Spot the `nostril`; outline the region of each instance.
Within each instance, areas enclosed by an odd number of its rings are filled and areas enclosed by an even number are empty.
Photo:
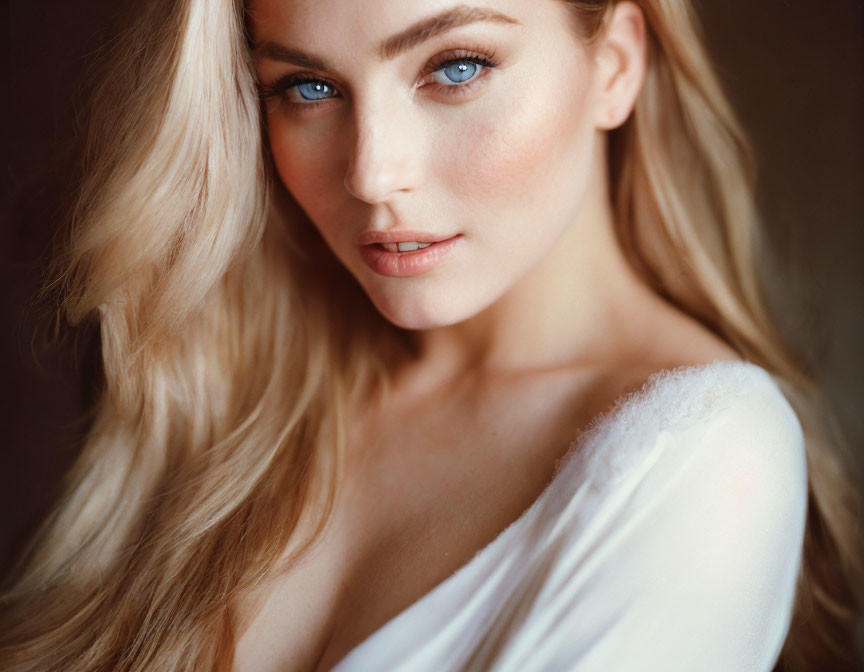
[[[396,192],[406,190],[406,181],[400,177],[399,172],[389,169],[384,170],[379,166],[372,166],[364,170],[353,170],[347,174],[344,183],[347,191],[360,200],[372,204],[382,202]]]
[[[416,150],[416,143],[411,143],[411,138],[401,135],[395,125],[378,120],[374,127],[367,121],[366,127],[360,130],[346,169],[344,183],[346,190],[356,198],[370,204],[382,203],[396,193],[413,190],[416,186],[415,182],[418,166],[418,154]]]

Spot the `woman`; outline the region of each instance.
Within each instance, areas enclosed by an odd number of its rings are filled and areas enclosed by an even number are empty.
[[[825,431],[811,379],[788,350],[768,317],[755,276],[756,224],[746,141],[715,80],[684,1],[492,1],[477,5],[418,1],[252,0],[245,7],[223,0],[153,1],[106,61],[106,76],[94,99],[84,179],[59,267],[67,316],[75,324],[95,317],[101,327],[104,386],[88,440],[60,502],[4,591],[1,667],[15,670],[709,669],[810,670],[851,666],[849,642],[858,603],[850,591],[861,570],[854,493]]]

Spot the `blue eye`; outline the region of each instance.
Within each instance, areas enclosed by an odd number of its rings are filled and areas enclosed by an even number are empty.
[[[463,83],[473,78],[484,66],[471,60],[464,59],[452,62],[432,73],[434,78],[437,83],[447,86],[451,86]]]
[[[482,63],[467,59],[462,59],[455,61],[451,61],[432,74],[436,82],[445,86],[451,86],[469,81],[485,67]],[[286,90],[286,94],[295,88],[302,100],[311,101],[317,101],[332,97],[334,93],[333,87],[321,80],[307,80],[295,84]],[[294,102],[299,102],[295,98]]]
[[[318,103],[332,98],[335,99],[343,97],[336,88],[326,80],[293,74],[282,78],[271,84],[258,84],[259,94],[262,100],[276,99],[282,100],[298,109],[302,107],[316,107]],[[446,93],[451,94],[466,92],[470,89],[474,81],[479,81],[479,75],[488,69],[497,67],[498,63],[482,55],[459,54],[460,57],[447,60],[439,60],[429,67],[438,69],[425,70],[431,75],[435,83],[446,88]]]
[[[322,81],[305,81],[298,84],[294,87],[303,99],[312,101],[321,100],[325,98],[332,97],[333,89],[330,85]]]

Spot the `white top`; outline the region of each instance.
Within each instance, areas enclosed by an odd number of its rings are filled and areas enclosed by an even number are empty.
[[[555,476],[532,506],[462,567],[358,645],[332,669],[338,672],[390,671],[435,672],[458,670],[612,672],[616,671],[711,672],[769,672],[775,664],[788,631],[802,555],[807,499],[807,475],[802,426],[773,376],[751,362],[720,361],[656,372],[639,391],[619,399],[610,411],[593,419],[560,461]]]

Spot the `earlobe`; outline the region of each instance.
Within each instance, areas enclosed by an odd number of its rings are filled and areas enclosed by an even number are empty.
[[[638,5],[629,1],[621,1],[612,9],[613,13],[600,39],[594,60],[596,73],[597,91],[594,123],[598,130],[611,130],[623,124],[631,113],[643,83],[647,57],[646,50],[646,29],[644,16]]]

